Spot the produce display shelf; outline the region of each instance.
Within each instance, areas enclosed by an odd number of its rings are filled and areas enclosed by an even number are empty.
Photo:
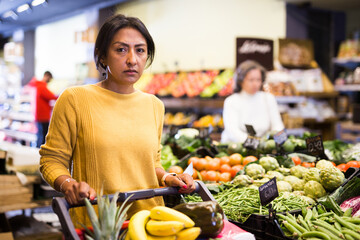
[[[345,84],[343,85],[335,85],[335,90],[340,92],[355,91],[360,91],[360,84]]]

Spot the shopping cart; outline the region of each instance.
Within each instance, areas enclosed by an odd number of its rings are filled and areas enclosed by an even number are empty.
[[[69,205],[65,198],[61,197],[55,197],[52,202],[52,206],[53,210],[57,215],[59,219],[65,239],[68,240],[80,240],[69,214],[69,209],[72,208],[82,206],[78,205],[75,206]],[[125,192],[121,192],[118,197],[118,202],[124,202],[128,197],[130,202],[143,199],[146,199],[158,196],[175,195],[179,195],[178,188],[174,187],[164,187],[162,188],[150,189],[134,191]],[[203,182],[199,181],[195,181],[196,188],[194,192],[201,196],[203,201],[216,201],[212,195]],[[97,200],[95,197],[95,200],[90,202],[93,204],[97,204]],[[111,201],[114,195],[109,195],[110,201]]]

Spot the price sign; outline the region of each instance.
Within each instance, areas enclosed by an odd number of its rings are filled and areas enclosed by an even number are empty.
[[[287,140],[287,136],[285,128],[284,130],[282,130],[274,135],[274,137],[273,137],[275,142],[277,143],[275,144],[281,145]]]
[[[255,136],[256,134],[256,132],[252,125],[249,125],[245,124],[245,126],[249,135],[251,136]]]
[[[264,205],[262,206],[266,205],[272,201],[277,197],[279,196],[279,195],[276,182],[276,176],[269,181],[259,187],[259,192],[261,204]]]
[[[306,138],[307,151],[312,155],[321,157],[325,155],[324,150],[322,138],[319,134],[318,136],[317,136]]]
[[[258,147],[260,143],[260,140],[255,137],[251,136],[248,136],[248,137],[245,141],[243,145],[246,148],[252,149],[256,150]]]

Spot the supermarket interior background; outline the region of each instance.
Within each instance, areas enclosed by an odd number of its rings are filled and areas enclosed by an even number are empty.
[[[288,136],[302,137],[304,133],[310,132],[314,135],[320,135],[323,141],[340,141],[344,143],[354,145],[360,142],[360,1],[356,0],[189,0],[178,1],[168,0],[0,0],[0,189],[4,190],[0,195],[0,223],[9,225],[8,220],[20,211],[26,215],[37,215],[37,220],[53,224],[48,237],[38,239],[56,239],[59,234],[56,215],[49,215],[49,196],[55,193],[36,177],[39,165],[39,150],[36,146],[37,130],[32,110],[34,96],[24,89],[34,76],[41,80],[45,71],[50,71],[54,77],[47,87],[57,96],[70,86],[96,83],[100,79],[93,58],[95,40],[100,27],[109,16],[118,13],[137,17],[143,21],[154,39],[156,50],[154,62],[145,72],[136,84],[136,88],[159,97],[165,105],[164,138],[178,136],[183,128],[197,130],[189,134],[202,135],[191,142],[192,146],[187,146],[187,152],[183,149],[171,152],[179,161],[196,145],[211,140],[211,146],[224,146],[220,142],[224,124],[222,115],[225,98],[233,94],[233,75],[238,64],[247,59],[255,59],[267,68],[267,75],[263,90],[274,94]],[[11,172],[30,176],[28,181],[34,181],[34,185],[17,193],[5,191],[4,176],[9,177]],[[10,227],[0,227],[0,238],[11,239]],[[168,168],[175,162],[166,162]],[[40,196],[40,202],[33,201]]]

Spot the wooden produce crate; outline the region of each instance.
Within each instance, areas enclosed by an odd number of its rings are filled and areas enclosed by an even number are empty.
[[[41,178],[38,176],[27,176],[23,179],[27,181],[23,184],[20,180],[16,175],[0,175],[0,209],[5,206],[8,205],[27,203],[31,202],[33,198],[33,187],[35,183],[40,183]]]

